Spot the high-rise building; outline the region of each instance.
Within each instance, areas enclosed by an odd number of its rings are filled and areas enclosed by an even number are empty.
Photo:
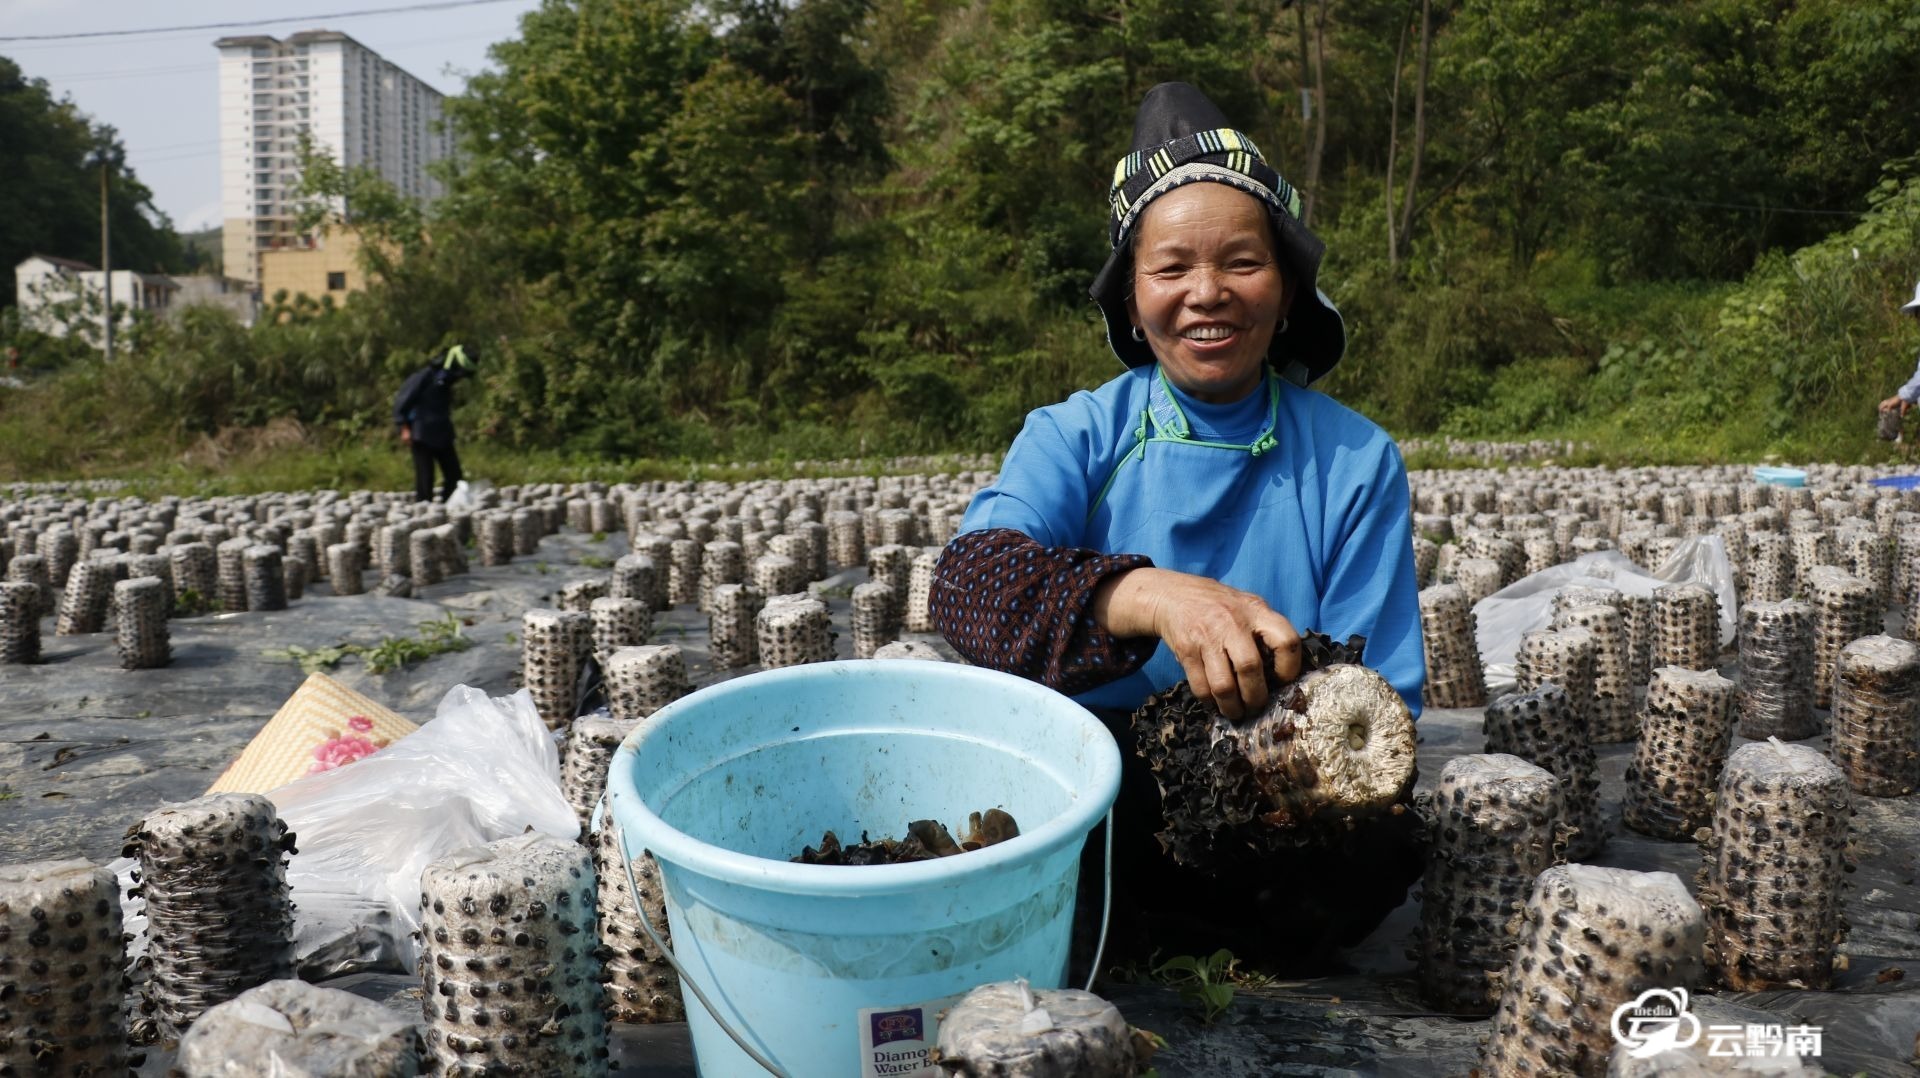
[[[312,238],[299,232],[296,220],[297,151],[301,132],[309,134],[315,146],[346,168],[370,167],[402,193],[426,203],[442,194],[442,184],[428,172],[428,165],[450,155],[451,137],[439,129],[443,95],[345,34],[316,29],[293,34],[284,40],[258,35],[220,38],[215,44],[220,53],[220,119],[224,257],[226,274],[259,284],[261,253],[278,248],[311,246]],[[350,206],[335,205],[337,212],[350,213]]]

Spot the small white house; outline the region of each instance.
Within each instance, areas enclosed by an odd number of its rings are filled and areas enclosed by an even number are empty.
[[[88,264],[74,260],[35,254],[16,265],[16,300],[23,325],[54,336],[64,336],[84,319],[93,322],[96,338],[104,325],[105,273]],[[124,329],[131,323],[134,311],[151,311],[163,316],[180,287],[169,277],[129,270],[116,270],[112,272],[112,300],[116,313],[116,327]]]

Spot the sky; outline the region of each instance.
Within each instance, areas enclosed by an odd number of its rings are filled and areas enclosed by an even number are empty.
[[[154,192],[154,203],[183,233],[220,224],[216,38],[257,33],[279,37],[302,30],[325,29],[344,32],[446,95],[460,93],[468,75],[488,68],[487,46],[516,36],[519,16],[539,6],[539,0],[491,0],[451,9],[353,15],[342,13],[418,5],[428,0],[83,0],[0,0],[0,38],[247,22],[262,25],[61,41],[0,41],[0,53],[18,63],[27,77],[45,79],[56,98],[66,97],[95,121],[116,127],[134,173]]]

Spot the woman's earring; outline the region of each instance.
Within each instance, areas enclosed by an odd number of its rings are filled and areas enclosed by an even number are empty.
[[[1144,343],[1146,340],[1146,336],[1142,327],[1138,325],[1134,325],[1131,330],[1131,336],[1134,341]]]
[[[1289,324],[1288,319],[1283,317],[1276,331],[1276,334],[1283,334],[1287,332]]]

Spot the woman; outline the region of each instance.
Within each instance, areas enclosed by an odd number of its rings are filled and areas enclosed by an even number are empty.
[[[1137,114],[1131,153],[1119,163],[1110,197],[1112,255],[1092,287],[1113,350],[1130,370],[1103,386],[1030,414],[994,485],[976,498],[936,571],[932,610],[941,633],[970,661],[1033,678],[1072,695],[1107,721],[1128,761],[1115,834],[1116,891],[1144,908],[1153,944],[1169,954],[1230,944],[1243,956],[1298,969],[1325,965],[1334,943],[1355,943],[1402,901],[1422,859],[1409,814],[1354,834],[1346,845],[1250,866],[1228,879],[1183,873],[1153,843],[1161,822],[1155,780],[1132,750],[1126,717],[1150,695],[1183,680],[1230,719],[1256,713],[1268,703],[1267,670],[1285,679],[1300,672],[1299,628],[1366,637],[1366,660],[1395,686],[1417,716],[1424,672],[1405,471],[1392,440],[1361,416],[1304,386],[1336,365],[1346,342],[1339,314],[1315,285],[1323,245],[1298,221],[1298,196],[1197,89],[1177,82],[1149,90]],[[1239,927],[1221,924],[1224,910],[1246,914]]]

